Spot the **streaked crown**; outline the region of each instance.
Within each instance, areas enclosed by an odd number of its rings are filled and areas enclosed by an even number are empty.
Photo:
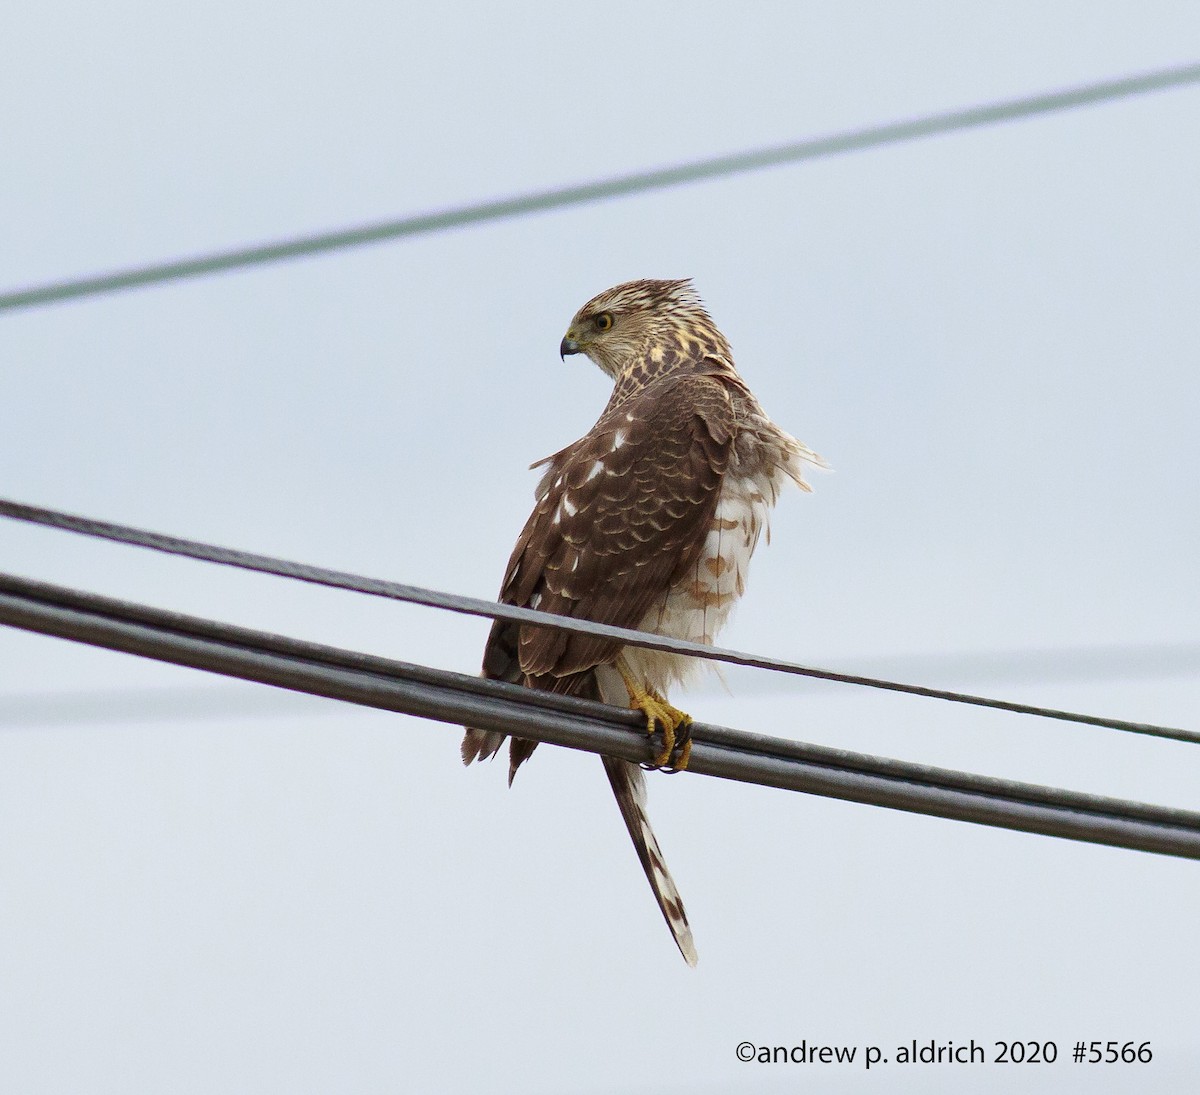
[[[635,389],[668,372],[706,357],[717,358],[732,367],[732,355],[727,342],[717,329],[689,279],[647,279],[622,283],[593,297],[574,315],[559,349],[562,355],[584,353],[622,388]]]

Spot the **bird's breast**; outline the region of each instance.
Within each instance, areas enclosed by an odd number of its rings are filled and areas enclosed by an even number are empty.
[[[692,567],[668,592],[663,600],[645,615],[638,629],[698,643],[712,644],[745,589],[750,559],[768,522],[769,511],[779,488],[775,473],[766,470],[750,475],[733,468],[726,474],[700,554]],[[627,647],[624,654],[628,667],[644,679],[648,686],[660,692],[691,675],[699,666],[696,659]]]

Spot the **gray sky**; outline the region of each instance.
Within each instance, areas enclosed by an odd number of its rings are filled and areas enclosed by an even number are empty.
[[[493,597],[536,479],[525,467],[588,429],[608,394],[600,372],[555,352],[567,320],[589,295],[628,277],[691,275],[768,412],[832,463],[811,496],[785,495],[725,644],[838,667],[925,654],[1197,642],[1200,89],[1182,91],[444,235],[0,318],[6,411],[0,446],[4,496],[479,597]],[[662,924],[595,758],[544,747],[509,792],[501,765],[462,771],[452,728],[315,701],[264,702],[260,689],[13,631],[0,632],[0,764],[0,1068],[6,1089],[27,1092],[596,1092],[961,1090],[1010,1091],[1014,1066],[767,1066],[737,1063],[737,1043],[850,1045],[1055,1039],[1059,1062],[1019,1068],[1028,1091],[1192,1090],[1199,1075],[1197,865],[703,779],[651,779],[651,813],[694,924],[701,965],[686,969]],[[0,286],[6,288],[629,171],[1197,60],[1200,8],[1186,3],[664,5],[205,5],[194,9],[121,1],[92,9],[52,2],[4,17]],[[1200,755],[1194,747],[827,685],[788,691],[738,677],[731,697],[709,686],[683,700],[704,721],[1072,788],[1200,808]],[[0,523],[2,569],[256,627],[473,673],[485,624]],[[1198,727],[1197,677],[1095,676],[991,683],[1013,699]],[[186,717],[39,723],[29,694],[211,687],[227,712]],[[1152,1041],[1152,1065],[1074,1065],[1069,1049],[1079,1039]],[[961,666],[932,683],[979,687]]]

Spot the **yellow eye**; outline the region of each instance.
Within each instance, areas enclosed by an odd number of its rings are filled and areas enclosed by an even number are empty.
[[[594,320],[594,324],[597,329],[601,331],[607,331],[612,327],[614,322],[612,314],[607,312],[603,312],[595,316]]]

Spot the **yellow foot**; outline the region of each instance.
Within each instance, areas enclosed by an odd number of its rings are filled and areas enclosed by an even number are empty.
[[[693,720],[690,715],[673,706],[655,692],[641,689],[622,672],[630,700],[630,707],[641,711],[647,718],[647,734],[654,735],[660,728],[663,736],[663,748],[648,767],[661,769],[669,764],[675,770],[685,770],[688,764],[692,744],[690,729]]]

